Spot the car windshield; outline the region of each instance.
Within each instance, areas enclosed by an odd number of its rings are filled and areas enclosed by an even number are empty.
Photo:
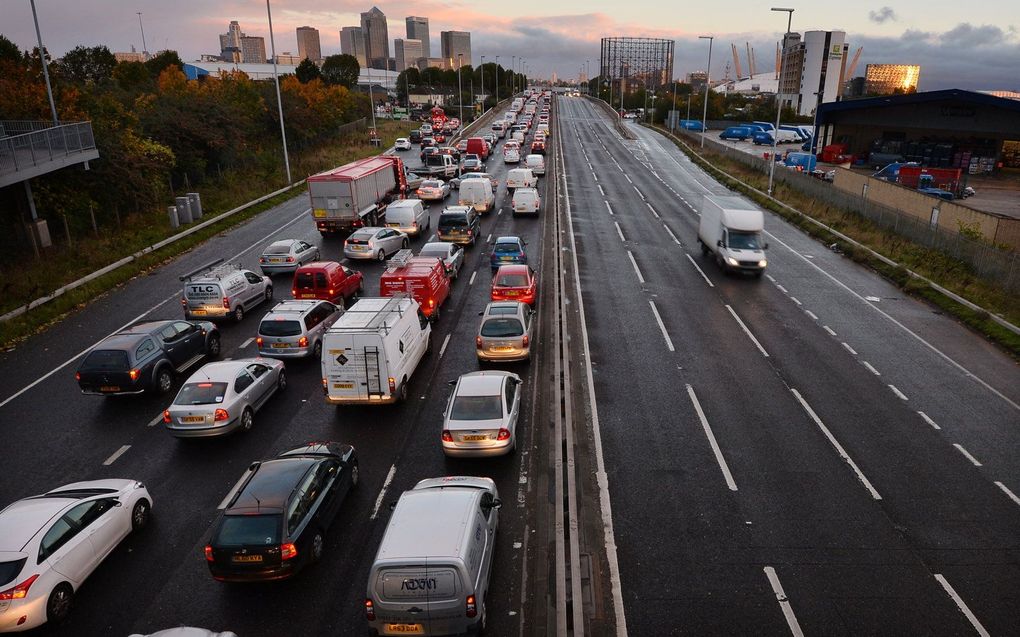
[[[526,275],[522,274],[505,274],[498,277],[495,284],[498,287],[524,287],[528,285],[528,279]]]
[[[425,246],[420,250],[419,256],[433,256],[441,258],[446,258],[449,254],[446,246],[439,245],[437,246]]]
[[[497,243],[494,248],[495,253],[511,253],[515,254],[520,252],[519,244],[515,243]]]
[[[222,546],[244,546],[248,545],[265,546],[278,544],[280,540],[281,520],[279,515],[228,515],[223,518],[223,522],[217,535],[215,544]]]
[[[728,247],[732,249],[757,250],[761,249],[760,235],[757,233],[735,232],[730,231],[728,237]]]
[[[128,368],[128,356],[127,352],[118,350],[94,350],[85,358],[82,364],[82,369],[103,370],[121,370]]]
[[[490,395],[488,396],[457,396],[452,407],[450,418],[454,420],[486,420],[499,419],[503,417],[501,395]]]
[[[291,248],[290,244],[272,244],[265,250],[265,254],[276,255],[289,254]]]
[[[314,278],[312,272],[300,272],[296,275],[295,280],[294,287],[299,290],[307,290],[314,289]]]
[[[444,215],[440,217],[439,226],[445,226],[462,227],[467,225],[466,217],[462,215]]]
[[[302,334],[302,326],[300,322],[295,320],[266,320],[261,323],[258,331],[260,335],[265,336],[277,337],[296,336]]]
[[[0,562],[0,586],[3,586],[13,581],[21,571],[27,559],[28,558],[22,558],[17,560]]]
[[[504,337],[514,337],[524,335],[524,330],[519,318],[499,318],[486,320],[483,324],[481,330],[482,337],[493,337],[497,338]]]
[[[183,386],[174,402],[175,405],[204,405],[222,403],[228,383],[201,382],[203,383],[188,383]]]

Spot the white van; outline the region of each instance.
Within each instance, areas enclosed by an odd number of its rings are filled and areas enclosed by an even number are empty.
[[[220,259],[179,277],[184,284],[181,302],[186,319],[206,319],[230,317],[239,322],[243,319],[245,312],[261,303],[272,299],[273,293],[271,278],[241,268],[239,264],[226,264]]]
[[[385,209],[385,226],[396,229],[410,236],[418,236],[423,230],[430,228],[430,217],[421,200],[417,199],[404,199],[391,202]]]
[[[530,168],[515,168],[508,171],[506,184],[508,189],[523,188],[533,188],[538,186],[538,179]]]
[[[525,140],[525,134],[523,130],[516,130],[511,134],[511,139],[518,142],[523,144]]]
[[[323,337],[321,367],[323,389],[328,403],[337,405],[350,404],[381,404],[392,403],[406,398],[409,380],[426,353],[431,350],[431,325],[415,300],[406,296],[385,298],[362,298],[344,313]]]
[[[480,213],[491,211],[494,207],[495,198],[491,182],[488,178],[471,178],[461,181],[459,191],[458,205],[472,207]]]
[[[512,201],[512,214],[515,216],[520,213],[527,213],[538,214],[541,204],[541,199],[536,188],[519,188],[513,192]]]
[[[491,132],[501,139],[505,137],[507,128],[506,120],[499,121],[498,120],[491,125]]]
[[[537,154],[528,154],[525,159],[525,166],[531,170],[535,176],[544,175],[546,171],[545,166],[545,159],[543,155]]]
[[[490,478],[453,476],[423,480],[402,494],[395,506],[369,574],[365,609],[370,629],[374,634],[387,635],[407,634],[428,635],[479,634],[486,625],[487,599],[501,504],[495,483]]]
[[[519,143],[515,141],[513,142],[509,141],[505,143],[503,151],[504,163],[519,163],[521,158],[521,152]]]

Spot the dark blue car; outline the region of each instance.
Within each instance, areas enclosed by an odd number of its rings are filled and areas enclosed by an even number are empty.
[[[773,137],[771,133],[767,132],[760,132],[753,133],[752,142],[756,145],[773,145]]]
[[[500,266],[510,264],[528,264],[527,255],[525,250],[526,242],[518,236],[504,236],[497,238],[490,254],[490,267],[494,273]]]

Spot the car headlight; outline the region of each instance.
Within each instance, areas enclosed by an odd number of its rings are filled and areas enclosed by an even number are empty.
[[[767,265],[767,260],[763,260],[765,259],[758,261],[758,266],[762,268],[765,268]]]
[[[735,266],[739,265],[737,260],[732,257],[727,257],[727,263],[732,266]]]

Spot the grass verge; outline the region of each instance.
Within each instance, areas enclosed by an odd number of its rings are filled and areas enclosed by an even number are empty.
[[[696,164],[730,189],[741,193],[778,215],[828,246],[835,244],[847,257],[872,269],[898,286],[905,293],[924,299],[984,336],[1015,358],[1020,360],[1020,336],[991,319],[987,312],[976,312],[941,293],[924,281],[910,275],[906,267],[940,286],[987,309],[1014,324],[1020,323],[1020,297],[977,275],[967,264],[944,253],[912,242],[850,211],[819,202],[781,181],[774,184],[774,197],[802,214],[792,212],[757,191],[767,189],[767,176],[745,165],[706,149],[701,151],[707,162],[680,143],[673,142]],[[815,219],[901,265],[892,266],[808,220]],[[657,131],[669,136],[665,129],[655,125]]]

